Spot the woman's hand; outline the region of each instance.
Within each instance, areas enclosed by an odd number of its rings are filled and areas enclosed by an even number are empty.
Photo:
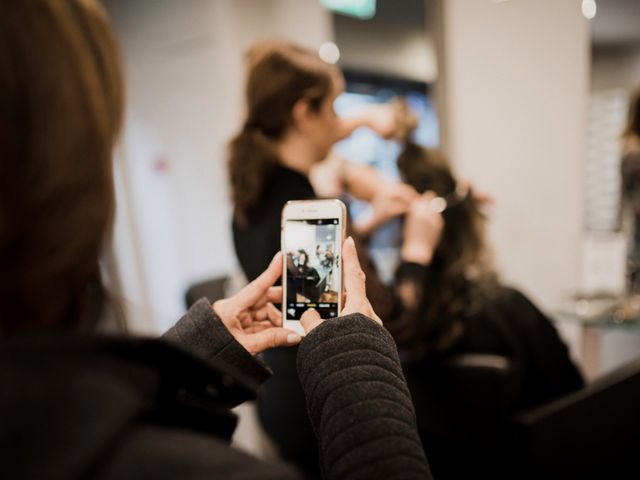
[[[282,298],[282,288],[273,286],[282,273],[282,255],[279,251],[273,259],[265,272],[233,296],[229,298],[216,301],[213,306],[215,312],[229,331],[240,344],[253,355],[260,353],[267,349],[282,346],[291,346],[300,342],[301,338],[297,333],[280,327],[282,318],[281,312],[271,302],[280,302]]]
[[[438,245],[441,237],[444,226],[444,222],[441,213],[433,206],[432,202],[436,197],[434,192],[428,191],[419,197],[419,199],[412,203],[408,213],[405,218],[403,241],[401,252],[401,256],[404,261],[417,263],[425,265],[430,263],[434,252]]]
[[[401,182],[393,181],[395,182],[388,182],[380,188],[370,203],[371,207],[371,214],[356,227],[357,232],[363,235],[368,235],[374,232],[378,228],[395,218],[406,214],[414,201],[421,197],[411,186]]]
[[[352,238],[348,237],[343,244],[342,252],[344,277],[344,286],[346,299],[344,309],[340,312],[340,316],[347,315],[353,313],[360,313],[367,316],[377,323],[382,325],[382,321],[375,313],[366,295],[365,280],[365,275],[360,266],[354,242]],[[324,321],[316,310],[308,310],[301,316],[301,323],[304,329],[307,334]]]
[[[349,136],[357,129],[361,127],[367,127],[383,139],[391,139],[397,136],[400,119],[398,109],[398,105],[393,101],[388,103],[371,105],[365,108],[357,115],[339,119],[335,141],[339,141]]]
[[[367,108],[365,115],[364,113],[366,125],[378,135],[385,139],[393,138],[397,128],[397,117],[396,106],[392,103],[388,103],[386,104],[373,105]]]

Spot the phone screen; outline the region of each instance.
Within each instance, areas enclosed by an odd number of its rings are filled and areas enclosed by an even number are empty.
[[[341,275],[339,270],[340,242],[341,227],[338,218],[326,218],[322,219],[287,219],[285,223],[284,244],[286,267],[286,319],[297,321],[308,308],[315,308],[323,318],[331,318],[338,315],[339,292],[341,287]]]

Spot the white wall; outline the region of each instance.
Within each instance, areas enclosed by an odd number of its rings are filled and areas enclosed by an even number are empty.
[[[443,74],[441,87],[447,142],[445,146],[463,177],[468,177],[495,196],[496,204],[491,224],[491,233],[498,267],[506,281],[520,287],[547,309],[556,308],[562,296],[577,286],[579,266],[578,256],[581,234],[584,142],[589,70],[589,34],[587,22],[581,14],[579,1],[571,0],[522,0],[497,3],[486,0],[443,0]]]
[[[230,209],[226,182],[225,151],[227,142],[239,126],[242,114],[243,56],[246,47],[254,41],[276,35],[314,47],[331,37],[329,16],[315,0],[181,0],[107,0],[105,4],[119,33],[126,66],[127,105],[126,124],[119,155],[118,206],[116,249],[125,295],[125,303],[136,316],[129,321],[135,329],[148,331],[150,326],[163,331],[184,312],[183,295],[189,283],[234,271],[236,263],[230,232]]]

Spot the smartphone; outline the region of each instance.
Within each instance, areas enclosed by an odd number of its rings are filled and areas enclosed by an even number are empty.
[[[317,310],[322,318],[331,318],[337,316],[342,307],[343,300],[341,251],[346,231],[346,207],[340,200],[288,201],[282,209],[281,240],[283,256],[283,299],[282,304],[283,326],[304,335],[300,319],[303,313],[310,308]]]

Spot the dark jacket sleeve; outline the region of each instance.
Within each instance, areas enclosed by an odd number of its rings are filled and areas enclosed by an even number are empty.
[[[227,329],[214,311],[208,300],[203,298],[194,304],[179,321],[164,334],[163,338],[187,349],[206,359],[214,358],[232,366],[250,379],[257,383],[261,383],[271,376],[271,370],[258,358],[253,356],[239,343],[235,339]]]
[[[385,329],[363,315],[353,314],[325,322],[311,332],[300,345],[297,359],[299,376],[305,393],[309,415],[319,443],[321,468],[325,479],[369,479],[374,478],[399,479],[432,478],[417,431],[415,415],[410,394],[403,375],[393,339]]]

